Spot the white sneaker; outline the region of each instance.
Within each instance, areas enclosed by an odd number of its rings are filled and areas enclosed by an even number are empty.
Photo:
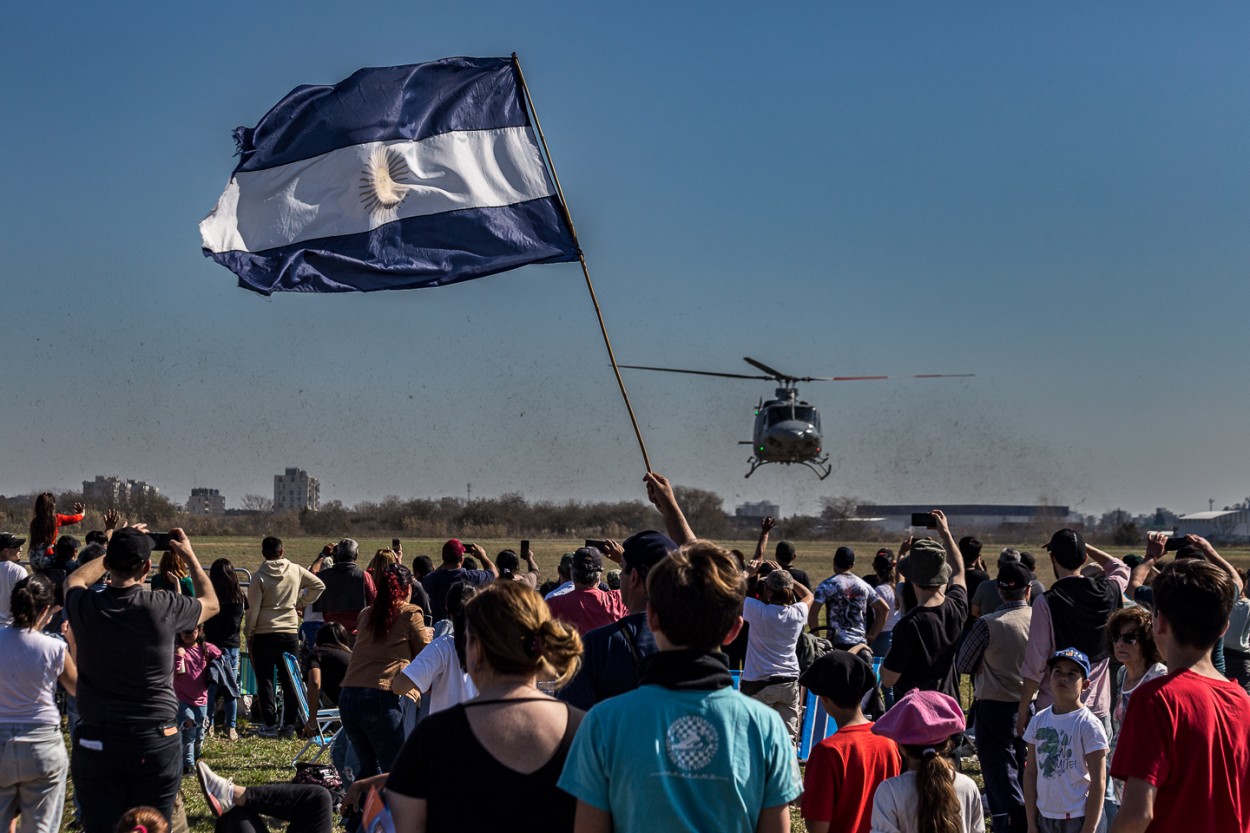
[[[197,778],[204,793],[207,805],[215,818],[219,818],[234,807],[234,784],[229,780],[214,773],[208,765],[202,760],[197,762],[196,767]]]

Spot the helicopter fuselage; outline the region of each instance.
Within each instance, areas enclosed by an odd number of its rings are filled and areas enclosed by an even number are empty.
[[[797,399],[797,392],[792,388],[778,388],[777,393],[778,398],[761,404],[757,409],[752,445],[755,458],[761,463],[804,463],[817,461],[822,453],[822,438],[819,412],[807,402]]]

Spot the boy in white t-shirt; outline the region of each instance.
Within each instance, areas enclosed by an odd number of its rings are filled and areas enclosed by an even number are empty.
[[[1025,807],[1030,833],[1103,833],[1107,826],[1102,811],[1106,775],[1105,760],[1109,745],[1105,730],[1099,718],[1080,702],[1081,693],[1089,687],[1090,664],[1087,656],[1074,647],[1054,652],[1047,662],[1054,703],[1033,717],[1023,737],[1028,746],[1028,763],[1024,776]]]

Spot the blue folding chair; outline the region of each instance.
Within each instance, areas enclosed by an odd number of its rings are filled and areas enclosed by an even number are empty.
[[[813,693],[808,691],[806,697],[805,707],[799,735],[798,760],[805,763],[808,759],[813,746],[838,731],[836,721],[831,721],[819,698]]]
[[[317,731],[301,749],[290,765],[294,768],[311,748],[316,747],[316,753],[309,762],[316,762],[332,744],[335,736],[342,731],[340,713],[338,708],[324,709],[319,708],[316,721]],[[282,656],[288,679],[283,682],[291,685],[296,697],[298,712],[302,726],[308,724],[311,714],[308,703],[307,692],[300,670],[297,657],[286,651]]]
[[[735,690],[740,690],[742,671],[740,670],[731,670],[732,685]]]

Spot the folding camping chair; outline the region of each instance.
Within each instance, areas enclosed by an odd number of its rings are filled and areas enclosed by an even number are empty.
[[[315,763],[332,744],[334,739],[342,730],[339,708],[323,709],[319,708],[316,721],[317,731],[301,749],[292,762],[291,766],[295,767],[312,747],[316,746],[317,752],[309,761]],[[282,656],[288,679],[283,682],[291,685],[296,697],[298,712],[302,724],[306,725],[310,718],[310,709],[308,704],[307,691],[301,675],[297,658],[289,652],[285,652]]]
[[[805,764],[809,757],[812,747],[833,734],[837,731],[836,721],[830,720],[818,696],[807,690],[804,711],[799,732],[798,760]]]

